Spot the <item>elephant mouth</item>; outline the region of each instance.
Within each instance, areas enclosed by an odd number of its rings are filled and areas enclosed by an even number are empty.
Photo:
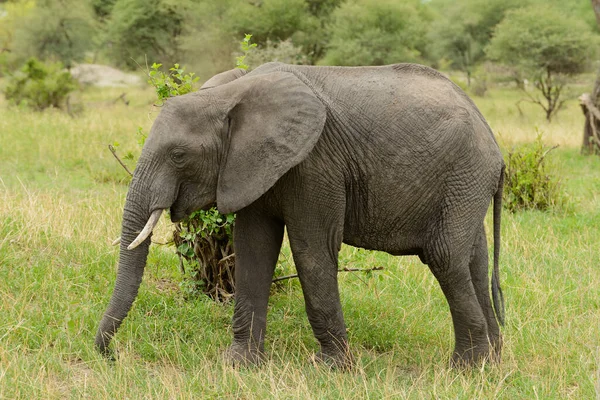
[[[170,209],[170,217],[172,222],[175,223],[180,222],[190,215],[194,212],[199,210],[206,211],[217,205],[213,201],[211,203],[200,207],[189,207],[186,209],[179,207],[177,207],[175,203]]]
[[[171,207],[170,210],[170,218],[173,223],[181,222],[184,219],[191,213],[186,213],[188,212],[182,209],[178,209],[175,207]]]

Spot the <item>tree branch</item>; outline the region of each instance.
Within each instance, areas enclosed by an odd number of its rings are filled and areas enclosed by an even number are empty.
[[[133,174],[117,155],[116,152],[115,148],[110,144],[109,143],[108,147],[111,152],[116,159],[124,169],[128,172],[130,176],[133,176]]]
[[[346,267],[338,270],[338,272],[364,272],[375,271],[384,270],[384,267],[379,266],[377,267],[369,268],[365,269],[355,268],[348,268]],[[290,279],[299,277],[298,276],[298,274],[291,274],[293,275],[281,276],[283,277],[278,277],[272,280],[272,283],[278,282],[284,280]]]

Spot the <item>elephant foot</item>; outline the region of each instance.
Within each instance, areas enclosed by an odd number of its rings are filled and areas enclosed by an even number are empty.
[[[464,350],[455,349],[452,356],[450,363],[453,368],[468,368],[486,363],[498,363],[500,360],[501,343],[499,341],[495,343],[486,342],[485,344],[476,345]]]
[[[255,366],[261,364],[264,358],[264,353],[255,346],[251,346],[247,344],[243,344],[233,343],[228,349],[225,353],[225,359],[229,362],[235,367],[244,367]]]
[[[354,365],[354,359],[347,345],[342,348],[336,346],[332,349],[326,349],[322,348],[314,357],[316,362],[324,364],[333,369],[348,370],[352,369]]]

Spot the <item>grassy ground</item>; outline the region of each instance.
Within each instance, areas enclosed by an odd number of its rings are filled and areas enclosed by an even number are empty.
[[[454,338],[447,304],[432,275],[416,258],[401,258],[344,247],[340,259],[341,266],[386,268],[371,275],[344,272],[340,277],[343,305],[357,366],[352,372],[335,372],[309,362],[317,347],[305,315],[298,281],[286,281],[271,295],[267,350],[271,359],[260,369],[232,369],[220,356],[230,341],[232,305],[219,305],[205,299],[184,300],[179,288],[177,260],[171,247],[153,245],[139,297],[115,341],[121,357],[116,363],[108,363],[93,350],[96,326],[108,301],[114,282],[118,249],[109,244],[119,234],[121,211],[127,187],[127,177],[105,146],[118,140],[122,152],[136,149],[135,133],[139,125],[148,130],[154,116],[151,90],[127,90],[131,105],[109,103],[122,92],[116,90],[88,91],[82,95],[88,106],[76,120],[56,111],[33,113],[0,107],[0,398],[343,398],[419,398],[590,399],[600,395],[600,276],[597,239],[600,235],[600,158],[580,156],[578,148],[582,129],[582,114],[573,100],[551,125],[546,123],[540,110],[524,105],[525,116],[520,116],[514,104],[521,96],[512,90],[496,90],[476,101],[506,148],[535,139],[536,129],[544,132],[547,143],[562,146],[551,154],[572,207],[566,210],[504,214],[501,270],[507,307],[507,325],[503,330],[505,343],[502,364],[460,372],[447,367]],[[168,236],[170,226],[162,221],[157,241]],[[285,249],[281,261],[290,270],[289,249]]]

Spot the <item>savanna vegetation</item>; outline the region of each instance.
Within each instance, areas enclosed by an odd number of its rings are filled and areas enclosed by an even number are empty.
[[[142,0],[19,0],[0,3],[0,88],[4,93],[0,101],[0,398],[502,398],[585,399],[600,396],[600,276],[597,239],[600,235],[600,157],[580,154],[584,117],[575,97],[593,89],[598,29],[589,0],[454,1],[328,0],[198,1]],[[120,357],[113,363],[102,358],[93,347],[94,334],[114,283],[118,252],[110,243],[119,235],[121,213],[130,177],[105,146],[118,142],[121,155],[131,151],[130,168],[140,150],[136,131],[147,132],[157,112],[155,91],[150,85],[122,88],[80,87],[70,94],[81,107],[77,113],[65,113],[66,97],[48,107],[37,107],[17,97],[31,91],[40,100],[45,87],[63,91],[72,84],[57,80],[61,71],[53,61],[69,67],[79,62],[98,62],[136,71],[153,62],[184,64],[203,81],[217,72],[234,67],[243,33],[252,33],[258,48],[243,61],[252,66],[275,59],[293,63],[354,65],[414,61],[438,67],[470,93],[493,129],[508,161],[513,161],[513,185],[506,191],[502,231],[501,275],[507,307],[502,363],[464,371],[452,370],[448,365],[453,338],[448,306],[431,272],[415,257],[396,257],[344,246],[340,254],[340,268],[379,269],[374,271],[340,273],[341,296],[352,350],[358,360],[353,371],[333,371],[310,360],[317,347],[306,317],[300,284],[291,278],[273,285],[268,318],[267,362],[260,368],[233,368],[220,356],[231,340],[232,302],[217,303],[205,296],[191,296],[190,282],[181,274],[180,261],[171,245],[173,226],[161,220],[137,301],[114,341]],[[280,276],[295,273],[289,247],[285,243],[277,266]],[[38,80],[23,77],[38,70],[51,71]],[[114,102],[125,91],[128,102]],[[523,51],[533,42],[540,51]]]

